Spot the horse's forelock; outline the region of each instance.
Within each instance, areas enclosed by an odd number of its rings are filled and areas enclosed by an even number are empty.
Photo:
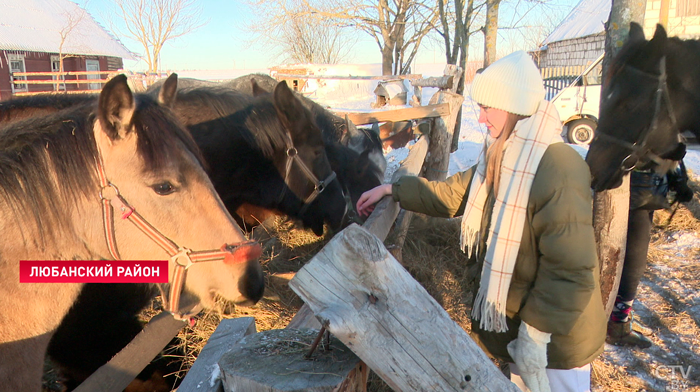
[[[176,155],[183,145],[187,151],[194,155],[200,165],[204,165],[204,161],[199,148],[190,134],[177,120],[170,110],[158,105],[152,97],[144,95],[137,95],[137,109],[132,120],[133,129],[137,132],[137,151],[144,161],[144,170],[152,172],[159,172],[169,167],[171,163],[180,158]]]

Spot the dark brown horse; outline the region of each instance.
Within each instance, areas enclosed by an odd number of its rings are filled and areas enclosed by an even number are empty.
[[[665,174],[670,162],[681,159],[685,152],[685,145],[680,142],[679,133],[688,129],[700,137],[700,67],[700,41],[668,38],[663,27],[658,24],[653,39],[646,41],[641,26],[632,22],[628,39],[612,61],[602,93],[602,102],[596,137],[591,144],[586,159],[593,177],[592,186],[597,191],[615,188],[621,184],[623,176],[631,169],[654,167]]]

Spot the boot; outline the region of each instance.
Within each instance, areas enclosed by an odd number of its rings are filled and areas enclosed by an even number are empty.
[[[641,333],[632,328],[632,323],[631,319],[626,322],[616,322],[609,319],[608,324],[606,342],[618,346],[633,346],[641,348],[647,348],[651,347],[652,343],[650,340]]]

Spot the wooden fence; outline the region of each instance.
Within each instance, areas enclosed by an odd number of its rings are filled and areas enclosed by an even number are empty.
[[[169,76],[167,73],[139,73],[124,71],[68,71],[66,72],[12,72],[10,76],[14,86],[26,85],[28,87],[20,89],[23,91],[14,91],[17,87],[13,88],[12,96],[23,96],[43,94],[53,94],[57,93],[66,94],[99,93],[105,83],[115,76],[122,73],[126,75],[132,88],[137,92],[145,91],[149,86],[159,79]],[[30,86],[49,86],[53,86],[52,90],[31,91]],[[76,88],[67,88],[66,85],[72,85]],[[89,78],[92,76],[96,78]]]

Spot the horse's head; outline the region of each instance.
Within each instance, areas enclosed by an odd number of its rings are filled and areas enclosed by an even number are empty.
[[[272,94],[272,100],[279,119],[284,129],[288,134],[290,143],[287,147],[276,159],[280,171],[283,175],[287,185],[301,202],[300,216],[304,224],[311,229],[318,235],[322,235],[324,222],[328,222],[331,228],[335,230],[340,229],[344,221],[347,209],[343,192],[335,173],[331,168],[326,153],[322,134],[310,112],[288,87],[286,83],[278,83]]]
[[[151,227],[149,236],[130,219],[114,219],[114,241],[122,259],[171,259],[170,274],[172,279],[175,262],[190,260],[185,255],[170,258],[174,253],[186,251],[218,251],[221,255],[218,260],[192,264],[187,270],[186,289],[197,296],[205,306],[212,305],[215,293],[236,302],[255,302],[262,297],[264,282],[258,259],[261,250],[257,244],[237,248],[231,245],[246,243],[246,239],[223,205],[202,167],[199,150],[190,135],[175,118],[168,107],[174,104],[177,87],[177,75],[171,75],[163,85],[157,98],[146,95],[133,95],[126,83],[126,77],[119,75],[106,84],[100,95],[93,133],[106,178],[112,186],[103,186],[100,195],[115,205],[116,191]],[[102,218],[97,218],[98,233],[102,233]],[[96,242],[105,243],[104,234]],[[102,249],[99,254],[107,256]],[[130,213],[128,209],[123,218]]]
[[[363,153],[359,154],[350,148],[338,143],[326,143],[326,149],[331,167],[337,174],[349,204],[348,219],[347,224],[354,222],[361,222],[362,218],[355,212],[355,207],[360,196],[365,192],[381,184],[383,180],[384,174],[369,157],[370,150],[365,150]]]
[[[646,41],[642,28],[637,23],[631,23],[629,38],[612,61],[607,72],[608,76],[602,91],[602,101],[596,137],[591,144],[586,159],[592,174],[592,186],[597,192],[618,187],[627,171],[637,168],[652,166],[650,161],[664,166],[664,160],[675,159],[685,151],[678,138],[679,131],[675,117],[669,86],[672,82],[673,72],[667,61],[667,38],[665,30],[659,24],[652,40]]]

